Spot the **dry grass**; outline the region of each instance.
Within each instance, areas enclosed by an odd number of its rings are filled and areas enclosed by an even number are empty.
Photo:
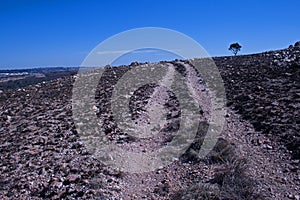
[[[219,138],[215,146],[211,152],[209,154],[205,160],[208,164],[223,163],[231,162],[232,160],[236,159],[235,148],[235,147],[226,140],[222,138]]]
[[[201,183],[196,186],[194,186],[190,188],[177,191],[176,193],[171,196],[171,199],[174,200],[196,200],[200,199],[207,200],[219,200],[220,191],[218,187],[218,186],[206,183]]]
[[[218,165],[213,178],[207,183],[202,183],[198,185],[178,191],[170,199],[177,200],[193,199],[216,200],[252,200],[263,199],[257,192],[257,187],[258,183],[247,175],[247,163],[245,158],[239,158],[236,154],[234,146],[224,139],[220,138],[214,148],[207,157],[203,161],[209,165]],[[195,159],[193,156],[189,156],[190,159]]]
[[[219,198],[226,200],[251,200],[262,199],[259,194],[256,193],[257,182],[249,177],[246,173],[247,166],[246,164],[246,160],[237,158],[231,162],[228,162],[223,166],[217,170],[214,177],[210,182],[213,184],[218,184],[220,188],[220,193]]]

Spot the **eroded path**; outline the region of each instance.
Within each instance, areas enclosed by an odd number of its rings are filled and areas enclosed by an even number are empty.
[[[289,174],[283,172],[286,168],[284,160],[281,160],[282,153],[274,153],[282,151],[276,144],[267,144],[270,146],[254,146],[250,141],[254,138],[259,138],[261,142],[270,141],[265,136],[261,135],[255,131],[251,124],[243,120],[239,116],[229,109],[228,112],[223,130],[220,136],[233,146],[235,153],[235,159],[240,159],[245,158],[247,163],[245,177],[240,178],[244,180],[235,180],[237,183],[225,183],[221,188],[219,185],[219,192],[224,193],[228,192],[226,187],[235,187],[231,184],[240,184],[239,181],[244,181],[249,178],[254,184],[251,186],[245,186],[232,191],[236,193],[244,193],[241,190],[261,193],[264,199],[285,199],[288,195],[297,194],[299,187],[295,181],[293,173]],[[215,174],[219,172],[222,167],[225,168],[223,163],[208,164],[205,160],[193,163],[194,158],[191,154],[187,163],[180,160],[176,161],[167,166],[158,169],[152,172],[137,174],[126,174],[123,179],[123,189],[120,196],[124,199],[168,199],[172,197],[171,195],[184,188],[188,191],[196,185],[206,184],[213,179]],[[179,61],[176,64],[183,68],[185,73],[188,84],[191,94],[203,110],[202,120],[208,120],[211,110],[211,102],[208,88],[197,74],[194,68],[187,63]],[[157,116],[161,115],[161,108],[162,102],[166,100],[166,92],[159,87],[154,90],[150,98],[150,103],[146,106],[149,116]],[[157,145],[157,141],[153,141],[146,145],[140,144],[143,151],[150,151],[155,149],[152,147]],[[165,79],[167,77],[172,80],[171,72],[176,68],[172,65],[168,64],[169,73],[167,73]],[[236,198],[259,198],[254,196],[250,196],[246,197],[241,194],[237,194]],[[217,184],[208,184],[207,187],[212,187],[213,189],[218,188]],[[155,113],[155,106],[159,107],[159,112]],[[226,145],[222,148],[226,149]]]

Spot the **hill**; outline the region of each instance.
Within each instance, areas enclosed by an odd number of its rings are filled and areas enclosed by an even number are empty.
[[[166,69],[169,79],[162,79],[171,85],[175,72],[181,73],[187,81],[188,88],[195,88],[194,98],[203,103],[199,117],[201,120],[195,140],[181,157],[168,165],[149,172],[139,173],[129,173],[106,166],[91,153],[84,144],[75,126],[72,114],[72,88],[76,75],[62,77],[48,82],[44,82],[13,90],[3,90],[0,96],[1,117],[0,122],[0,195],[2,199],[122,199],[292,199],[299,199],[300,183],[299,171],[300,149],[299,111],[300,103],[300,50],[297,46],[286,49],[257,54],[228,57],[217,57],[213,58],[223,80],[227,99],[226,108],[227,112],[223,129],[213,150],[204,158],[199,158],[197,154],[203,141],[203,137],[210,123],[210,104],[207,100],[209,91],[196,71],[191,60],[154,63],[145,65],[151,67],[160,64]],[[162,109],[167,115],[167,120],[159,129],[158,134],[150,138],[137,138],[121,131],[112,115],[112,92],[118,81],[126,73],[143,65],[136,63],[130,66],[107,67],[99,83],[95,97],[97,104],[95,109],[102,131],[110,141],[126,151],[152,152],[169,144],[180,127],[178,119],[182,118],[179,102],[175,95],[171,92],[150,84],[140,88],[130,96],[130,111],[137,124],[145,125],[148,118],[155,117],[161,111],[154,111],[154,116],[150,111],[154,106],[163,105]]]

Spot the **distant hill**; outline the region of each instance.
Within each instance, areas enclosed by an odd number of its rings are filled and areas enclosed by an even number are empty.
[[[2,70],[0,70],[0,90],[11,89],[21,88],[29,85],[33,85],[44,81],[48,81],[56,79],[61,77],[73,75],[77,73],[78,69],[77,67],[68,68],[60,67],[55,67],[51,68],[42,68],[24,69]]]

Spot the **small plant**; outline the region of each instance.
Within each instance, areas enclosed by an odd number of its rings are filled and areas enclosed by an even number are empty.
[[[229,48],[230,52],[231,50],[234,55],[235,55],[240,51],[242,46],[238,43],[232,43]]]
[[[222,138],[219,138],[215,146],[212,151],[208,154],[206,160],[205,160],[208,164],[221,163],[226,163],[231,161],[235,159],[236,157],[235,153],[234,146],[231,144],[226,140]]]
[[[221,199],[219,197],[220,191],[217,185],[215,185],[207,183],[200,183],[196,185],[189,188],[183,189],[178,191],[171,196],[171,199],[174,200],[189,200],[193,199],[206,200],[217,200]]]
[[[256,188],[258,183],[254,180],[249,177],[246,173],[246,159],[237,158],[237,159],[227,163],[215,173],[214,178],[210,182],[213,184],[218,184],[220,189],[219,198],[229,200],[256,200],[263,199],[261,195],[257,193]]]

